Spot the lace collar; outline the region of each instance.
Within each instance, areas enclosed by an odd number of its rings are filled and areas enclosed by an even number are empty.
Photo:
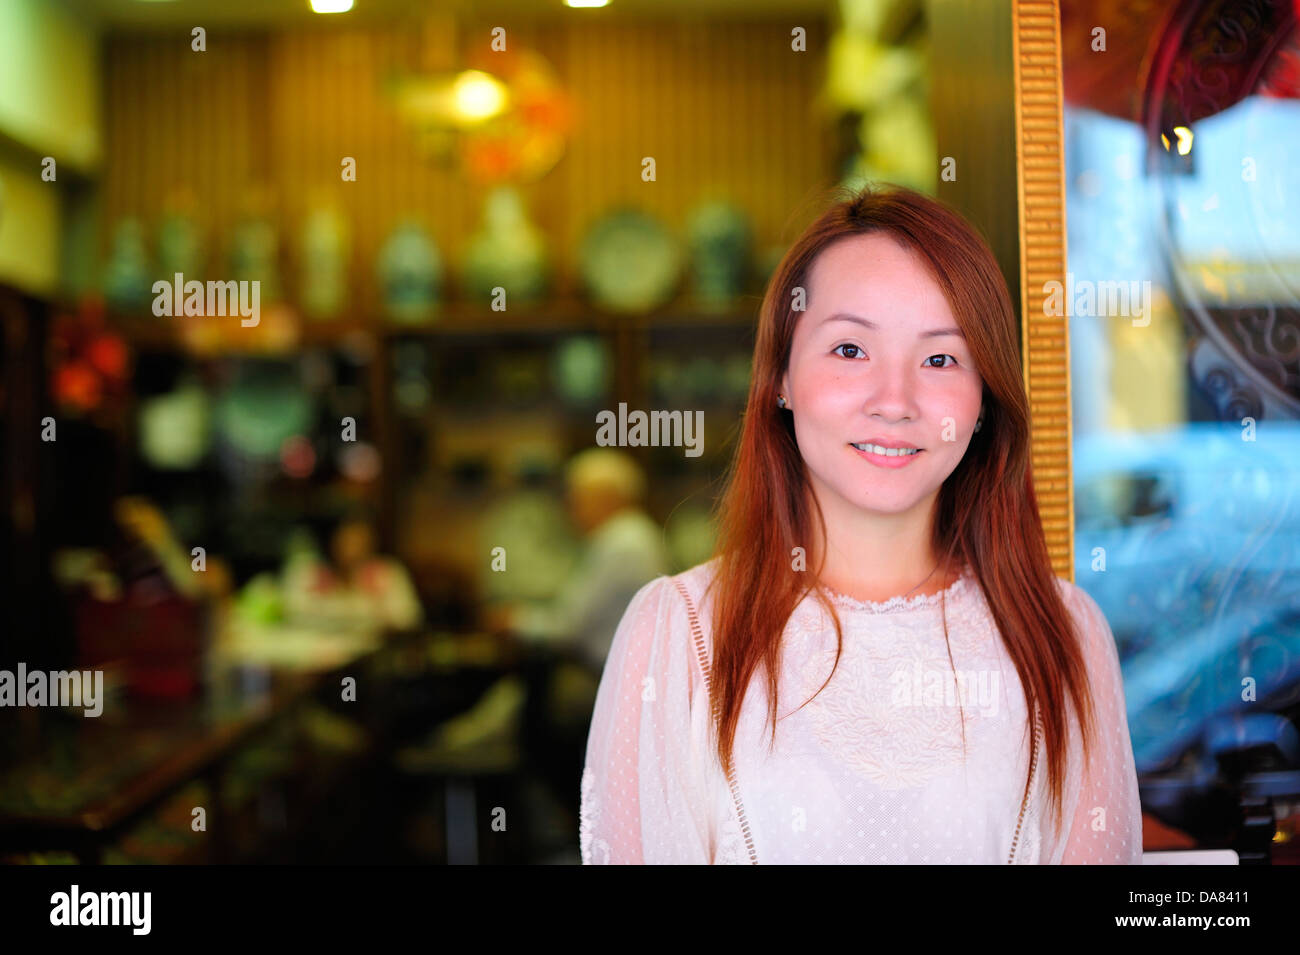
[[[835,606],[848,611],[880,614],[912,611],[936,607],[946,598],[949,602],[964,593],[971,584],[969,568],[964,568],[958,578],[944,590],[933,594],[924,594],[913,597],[896,596],[884,601],[867,601],[859,600],[837,592],[827,587],[823,588]]]

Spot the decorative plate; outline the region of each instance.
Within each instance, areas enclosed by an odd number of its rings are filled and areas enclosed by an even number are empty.
[[[638,210],[625,208],[613,211],[595,223],[584,240],[580,252],[580,269],[589,293],[596,304],[612,311],[628,313],[646,312],[666,302],[672,295],[680,278],[683,257],[680,245],[669,230],[656,219]]]

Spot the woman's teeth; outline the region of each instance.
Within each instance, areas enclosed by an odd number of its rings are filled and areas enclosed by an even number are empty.
[[[889,456],[911,455],[916,453],[921,449],[913,448],[886,448],[882,446],[871,444],[855,444],[851,443],[853,447],[866,452]]]

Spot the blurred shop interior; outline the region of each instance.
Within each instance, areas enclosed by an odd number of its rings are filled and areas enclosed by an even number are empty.
[[[860,174],[934,188],[920,55],[925,23],[919,3],[866,4],[850,23],[833,2],[615,2],[596,10],[556,2],[445,3],[357,0],[346,13],[315,13],[306,0],[17,0],[0,8],[0,300],[4,370],[6,654],[30,667],[103,669],[107,702],[99,719],[13,710],[0,798],[9,861],[576,862],[581,760],[604,649],[635,588],[710,556],[710,512],[748,386],[754,320],[766,276],[827,185]],[[851,62],[831,69],[827,51],[856,33],[898,51],[886,123],[907,149],[865,148]],[[672,409],[703,423],[698,446],[595,448],[597,412]],[[259,281],[259,304],[196,315],[152,283],[166,282],[211,281]],[[615,566],[583,574],[594,524]],[[564,631],[585,615],[586,642]]]
[[[0,862],[576,863],[579,787],[590,710],[614,624],[639,585],[710,557],[713,510],[748,390],[754,324],[767,276],[834,187],[886,180],[942,196],[941,155],[930,43],[948,0],[611,0],[602,6],[545,0],[427,3],[410,0],[12,0],[0,5],[0,358],[2,667],[102,670],[103,715],[25,707],[0,712]],[[1219,435],[1245,405],[1282,432],[1297,416],[1295,274],[1261,266],[1295,253],[1296,10],[1278,4],[1231,98],[1152,119],[1154,36],[1188,37],[1200,19],[1143,23],[1108,14],[1109,3],[1063,3],[1070,267],[1078,277],[1154,279],[1154,329],[1139,340],[1112,320],[1071,322],[1080,583],[1103,604],[1120,644],[1147,817],[1146,848],[1237,848],[1244,861],[1292,861],[1300,788],[1294,705],[1300,694],[1300,531],[1269,523],[1300,456],[1245,474],[1232,516],[1188,506],[1189,494],[1223,485],[1175,456],[1189,435]],[[1258,142],[1259,188],[1235,234],[1216,219],[1191,229],[1216,187],[1175,195],[1215,168],[1201,143],[1238,141]],[[596,415],[626,408],[702,413],[698,446],[596,447]],[[1273,641],[1267,707],[1241,744],[1240,713],[1211,690],[1261,633]],[[1141,70],[1098,73],[1087,26],[1100,15]],[[1234,521],[1241,548],[1217,551],[1197,537],[1209,521]],[[1205,630],[1200,673],[1177,668],[1193,618]],[[1222,309],[1266,302],[1287,333]],[[1226,352],[1188,371],[1184,357],[1207,335]],[[1236,326],[1259,347],[1234,349],[1204,329]],[[1189,43],[1185,71],[1159,74],[1175,90],[1207,53]],[[1229,598],[1248,602],[1229,627],[1214,611]],[[1279,772],[1267,794],[1233,782]],[[1094,576],[1096,547],[1111,555],[1110,574]],[[1175,126],[1195,133],[1192,166]],[[1273,828],[1249,825],[1263,799]],[[1179,609],[1153,621],[1151,598]]]

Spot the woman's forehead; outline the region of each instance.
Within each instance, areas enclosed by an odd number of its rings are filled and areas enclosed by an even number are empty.
[[[942,290],[925,271],[903,273],[898,271],[868,272],[859,270],[848,273],[826,273],[815,295],[810,288],[805,310],[796,315],[796,333],[807,334],[819,328],[887,332],[892,329],[918,327],[951,327],[957,324],[949,303]]]
[[[925,261],[913,250],[900,243],[887,233],[871,233],[838,240],[827,247],[815,258],[808,275],[808,294],[811,301],[816,295],[865,294],[887,288],[897,294],[942,295]]]

